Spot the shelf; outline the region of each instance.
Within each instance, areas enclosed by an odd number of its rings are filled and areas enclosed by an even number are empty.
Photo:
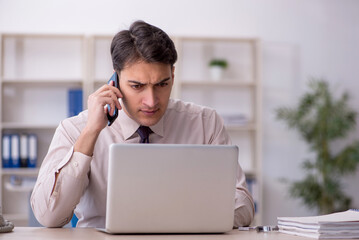
[[[226,130],[231,131],[252,131],[256,130],[256,128],[255,124],[246,124],[244,125],[226,125],[225,124]]]
[[[3,176],[9,176],[13,175],[24,176],[37,176],[39,171],[39,168],[2,168],[1,171]]]
[[[256,38],[252,38],[248,37],[244,38],[238,38],[224,37],[226,38],[214,36],[212,37],[200,37],[184,36],[180,36],[182,37],[177,37],[179,38],[183,41],[187,41],[206,42],[242,42],[246,43],[247,42],[252,43],[258,41],[258,39]]]
[[[8,191],[17,192],[23,192],[28,193],[32,191],[34,187],[34,185],[30,186],[30,185],[25,186],[21,186],[20,184],[20,186],[12,185],[11,183],[7,182],[5,183],[5,187]]]
[[[58,124],[53,124],[35,123],[20,123],[8,122],[5,122],[1,123],[1,128],[4,129],[25,129],[33,129],[50,130],[54,130],[57,128]]]
[[[83,37],[84,36],[80,34],[62,33],[38,33],[28,32],[30,33],[23,32],[19,33],[15,32],[5,32],[7,33],[2,33],[2,36],[5,38],[41,38],[58,39],[73,38],[77,38],[82,39]]]
[[[180,86],[197,87],[204,87],[202,86],[209,87],[251,87],[255,87],[256,85],[255,83],[251,82],[237,82],[233,80],[229,80],[227,81],[225,80],[217,82],[204,80],[198,81],[200,80],[194,81],[183,80],[180,84],[182,85]]]
[[[4,219],[11,221],[27,221],[28,219],[28,215],[26,214],[5,214],[3,215]]]
[[[69,86],[67,85],[74,86],[81,86],[82,84],[82,80],[77,78],[69,79],[59,79],[61,78],[55,79],[49,79],[35,78],[31,79],[19,78],[3,78],[2,80],[2,84],[11,85],[15,85],[13,86],[20,85],[31,86],[35,84],[38,85],[55,86],[53,87],[60,86]]]

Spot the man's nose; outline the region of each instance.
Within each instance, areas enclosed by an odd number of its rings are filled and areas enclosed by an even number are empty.
[[[143,104],[150,108],[152,108],[156,106],[158,102],[158,99],[154,90],[155,89],[149,88],[145,91],[145,94],[143,98]]]

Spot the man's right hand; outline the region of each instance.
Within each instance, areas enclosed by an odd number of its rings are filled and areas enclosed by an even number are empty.
[[[117,98],[122,98],[122,94],[118,88],[114,87],[114,84],[111,80],[110,85],[104,85],[96,91],[89,96],[88,101],[88,121],[86,126],[96,131],[100,131],[107,126],[107,113],[108,111],[107,104],[109,104],[111,109],[110,115],[113,115],[116,106],[120,111],[122,108]]]
[[[88,118],[87,123],[85,127],[82,131],[74,146],[74,151],[80,152],[88,156],[92,156],[94,147],[98,136],[102,130],[102,129],[106,127],[108,121],[107,116],[108,109],[107,108],[107,104],[109,104],[111,109],[110,115],[113,115],[116,106],[118,110],[122,109],[118,99],[123,97],[119,89],[115,87],[113,82],[111,82],[110,85],[104,85],[96,91],[89,96],[88,101]]]

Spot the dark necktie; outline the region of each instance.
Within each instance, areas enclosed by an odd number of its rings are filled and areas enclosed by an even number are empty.
[[[140,143],[149,143],[149,135],[154,132],[148,127],[146,126],[140,126],[137,131],[138,135],[139,133],[140,139],[141,137]]]

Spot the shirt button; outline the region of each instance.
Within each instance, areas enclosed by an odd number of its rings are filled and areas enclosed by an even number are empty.
[[[78,162],[74,162],[73,164],[76,168],[78,166]]]

